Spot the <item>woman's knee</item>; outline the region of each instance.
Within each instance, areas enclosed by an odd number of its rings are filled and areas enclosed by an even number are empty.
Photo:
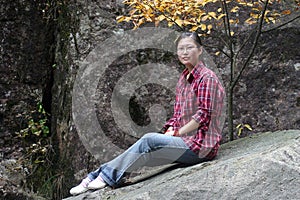
[[[147,133],[141,138],[151,138],[159,136],[157,135],[162,135],[160,133],[150,132],[152,133]]]

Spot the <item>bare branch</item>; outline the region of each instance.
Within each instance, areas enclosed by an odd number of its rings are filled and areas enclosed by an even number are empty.
[[[239,47],[239,51],[238,49],[237,52],[236,55],[237,53],[236,57],[238,57],[239,54],[250,40],[252,36],[255,32],[257,30],[253,29],[246,39],[244,40],[240,48]]]
[[[231,70],[230,77],[230,83],[229,81],[230,88],[234,77],[233,75],[234,69],[234,64],[233,60],[234,56],[233,48],[232,44],[233,44],[231,33],[229,17],[229,14],[226,0],[222,0],[223,12],[225,12],[224,25],[225,25],[226,35],[227,35],[229,39],[229,43],[230,57],[229,55],[231,65],[230,66],[230,72]]]
[[[265,5],[259,21],[256,34],[253,45],[252,46],[249,54],[245,62],[237,76],[234,80],[232,86],[231,84],[232,89],[237,83],[240,78],[240,77],[247,66],[253,55],[256,47],[258,43],[258,41],[262,31],[262,29],[264,18],[269,2],[269,0],[266,0],[265,3]]]
[[[287,25],[296,20],[300,18],[300,14],[298,15],[297,16],[292,18],[293,19],[289,19],[285,22],[275,27],[271,28],[267,30],[262,31],[262,33],[267,33],[275,30]]]
[[[212,48],[216,48],[226,56],[226,57],[230,58],[230,55],[229,55],[219,47],[218,46],[214,46],[208,45],[203,44],[204,47]]]
[[[233,52],[232,45],[232,41],[231,32],[229,18],[229,14],[226,0],[222,0],[221,4],[222,4],[223,9],[222,9],[224,14],[225,14],[224,20],[224,24],[226,35],[228,36],[230,44],[229,45],[226,43],[228,46],[231,52],[231,56]]]

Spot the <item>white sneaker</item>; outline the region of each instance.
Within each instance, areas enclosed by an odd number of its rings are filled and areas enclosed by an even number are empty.
[[[82,181],[78,186],[71,188],[70,193],[72,195],[77,195],[85,192],[89,189],[87,188],[88,184],[92,181],[87,177],[86,178],[82,180]]]
[[[71,188],[70,193],[72,195],[77,195],[85,192],[89,189],[86,187],[85,187],[81,184],[78,185],[78,186]]]
[[[104,181],[99,175],[97,178],[88,184],[87,188],[89,189],[93,189],[93,190],[97,189],[101,189],[107,186],[107,185]]]

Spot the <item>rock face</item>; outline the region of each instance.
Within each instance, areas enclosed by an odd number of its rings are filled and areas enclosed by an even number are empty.
[[[79,181],[85,174],[107,158],[97,160],[89,153],[81,142],[78,135],[78,129],[75,125],[72,116],[72,90],[79,65],[95,47],[114,35],[119,35],[132,28],[130,24],[117,24],[116,17],[127,10],[120,1],[96,0],[87,2],[83,0],[53,1],[53,10],[58,9],[60,2],[67,2],[68,6],[63,5],[65,14],[60,13],[60,19],[48,24],[43,19],[43,13],[40,6],[42,2],[48,5],[47,1],[27,1],[23,0],[11,1],[0,0],[0,74],[0,167],[0,198],[9,199],[3,194],[9,194],[12,199],[17,199],[19,195],[14,195],[24,180],[17,178],[15,182],[11,183],[11,173],[2,173],[9,165],[22,157],[25,148],[21,145],[21,141],[15,137],[15,133],[27,127],[28,119],[37,108],[36,101],[41,101],[47,112],[51,113],[51,131],[56,158],[50,162],[56,165],[49,168],[53,170],[54,177],[49,173],[42,173],[58,179],[54,181],[53,192],[58,194],[57,200],[66,195],[69,187]],[[234,106],[234,124],[247,123],[251,125],[255,133],[259,132],[292,129],[300,129],[300,113],[299,78],[300,74],[299,21],[295,21],[294,25],[262,35],[262,39],[249,69],[246,69],[241,81],[236,88]],[[110,108],[112,92],[122,76],[136,67],[150,62],[157,63],[171,64],[175,61],[166,52],[140,49],[124,55],[110,66],[98,87],[98,100],[95,106],[101,126],[109,138],[123,149],[133,142],[131,135],[125,134],[118,129]],[[139,125],[147,124],[149,120],[148,113],[148,108],[155,104],[163,105],[166,109],[168,116],[172,113],[172,92],[157,85],[152,84],[138,88],[132,96],[131,101],[130,113],[134,122]],[[224,82],[228,81],[228,63],[224,57],[214,57],[223,77]],[[136,185],[113,191],[127,192],[143,185]],[[244,130],[242,137],[248,135],[250,131]],[[228,131],[225,125],[224,136],[224,142]],[[105,146],[101,151],[107,151],[110,146]],[[66,185],[61,192],[61,185]]]
[[[295,199],[299,198],[300,176],[300,130],[290,130],[286,131],[269,132],[241,139],[222,145],[220,151],[219,155],[215,160],[184,168],[169,166],[163,168],[151,170],[148,174],[142,177],[137,177],[133,180],[133,184],[116,189],[107,188],[92,192],[87,192],[78,196],[66,198],[65,200],[94,199],[120,199],[124,200],[143,199],[199,199],[266,199]]]

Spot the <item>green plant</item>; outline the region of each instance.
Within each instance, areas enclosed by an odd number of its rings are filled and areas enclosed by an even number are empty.
[[[43,107],[41,102],[38,102],[37,105],[37,111],[32,111],[33,116],[28,116],[28,126],[18,132],[17,133],[18,137],[25,139],[30,138],[34,135],[38,137],[46,137],[49,135],[50,131],[48,125],[47,125],[49,114],[48,115]]]
[[[37,105],[36,110],[32,111],[30,116],[25,115],[25,119],[28,120],[27,127],[17,132],[17,139],[19,139],[23,147],[23,156],[19,158],[18,162],[27,169],[26,185],[23,186],[27,188],[32,188],[36,192],[40,192],[41,182],[47,180],[50,175],[51,177],[51,169],[53,164],[51,161],[53,149],[51,144],[50,131],[48,124],[48,119],[50,116],[43,107],[41,102],[38,102]],[[43,194],[48,197],[48,194]]]

